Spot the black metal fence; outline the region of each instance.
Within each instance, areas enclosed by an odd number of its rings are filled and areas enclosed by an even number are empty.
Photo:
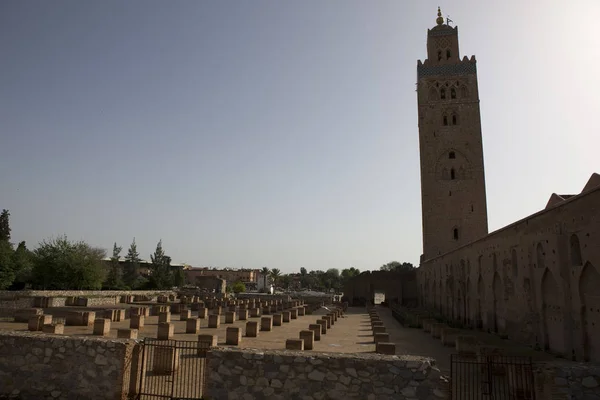
[[[143,400],[158,399],[202,399],[206,380],[206,356],[210,343],[200,341],[196,342],[188,341],[145,339],[143,343],[143,350],[141,362],[138,394],[137,399]]]
[[[451,362],[450,399],[455,400],[535,400],[533,369],[531,357],[507,356],[465,356],[456,354],[451,356]]]

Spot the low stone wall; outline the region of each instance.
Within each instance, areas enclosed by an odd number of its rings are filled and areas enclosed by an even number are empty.
[[[221,399],[306,399],[346,399],[350,398],[375,400],[408,399],[432,400],[446,397],[444,385],[440,378],[440,371],[433,366],[433,359],[409,356],[387,356],[372,354],[310,353],[298,351],[266,351],[246,349],[220,348],[212,348],[207,357],[208,379],[204,398],[212,400]]]
[[[132,353],[135,345],[135,341],[123,340],[111,340],[100,338],[69,337],[18,332],[0,332],[0,398],[4,395],[10,395],[23,400],[32,399],[104,399],[126,399],[130,373]]]
[[[537,365],[534,371],[534,375],[536,386],[536,394],[538,399],[562,399],[577,400],[600,399],[600,364],[565,362],[551,362]]]
[[[26,290],[22,291],[0,291],[0,310],[6,310],[23,308],[40,307],[35,302],[35,298],[44,297],[52,299],[50,307],[54,307],[65,306],[68,298],[84,297],[88,299],[88,306],[97,305],[108,305],[118,303],[119,296],[148,296],[155,297],[161,294],[168,295],[175,295],[173,291],[156,290],[146,291],[85,291],[71,290],[61,291]]]

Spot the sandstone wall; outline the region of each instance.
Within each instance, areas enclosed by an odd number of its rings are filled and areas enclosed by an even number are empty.
[[[507,335],[514,340],[543,348],[571,359],[600,361],[600,297],[597,289],[600,285],[600,248],[597,244],[600,236],[600,186],[589,190],[488,235],[482,239],[435,258],[423,262],[417,272],[421,305],[435,309],[447,319]]]
[[[351,398],[375,400],[400,399],[436,399],[444,397],[441,387],[439,370],[432,366],[432,360],[424,358],[404,356],[387,356],[368,354],[311,353],[287,351],[277,351],[241,350],[229,348],[215,348],[210,351],[207,358],[208,380],[205,398],[210,400],[223,399],[242,399],[246,400],[259,399],[279,400],[300,399],[306,400],[319,399],[347,399]]]
[[[131,354],[135,345],[134,341],[45,335],[17,332],[0,332],[0,395],[14,395],[23,400],[58,399],[120,400],[126,398],[127,392],[124,388],[127,384],[130,371]]]

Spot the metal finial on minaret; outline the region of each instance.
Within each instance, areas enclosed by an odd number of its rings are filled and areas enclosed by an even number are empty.
[[[439,6],[438,9],[437,17],[436,21],[438,25],[443,25],[444,23],[444,18],[442,16],[441,9]]]

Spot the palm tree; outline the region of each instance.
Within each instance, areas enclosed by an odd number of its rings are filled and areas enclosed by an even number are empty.
[[[264,290],[267,291],[267,281],[269,277],[270,271],[268,267],[263,267],[261,271],[264,281]]]
[[[273,270],[272,268],[270,275],[274,285],[276,285],[279,278],[280,278],[281,274],[280,270],[276,268],[274,268]]]

